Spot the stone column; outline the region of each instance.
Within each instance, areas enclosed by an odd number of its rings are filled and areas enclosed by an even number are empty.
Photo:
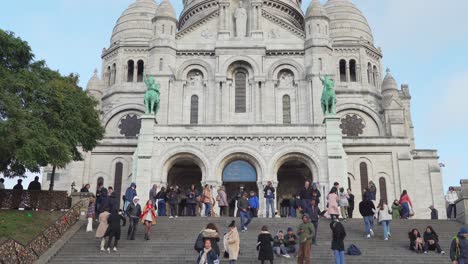
[[[263,189],[264,189],[266,185],[266,181],[265,183],[259,182],[257,182],[258,191],[259,203],[258,216],[259,218],[267,216],[266,215],[266,201],[264,197]]]
[[[251,10],[252,16],[252,20],[251,25],[252,23],[251,30],[251,36],[254,38],[258,39],[262,39],[263,37],[263,33],[261,30],[261,15],[262,1],[259,1],[255,0],[251,2],[252,12]]]
[[[346,65],[346,80],[347,82],[351,82],[350,73],[350,66],[347,60]]]
[[[329,186],[333,186],[333,182],[338,182],[342,185],[346,182],[347,168],[346,169],[347,162],[346,164],[347,157],[343,147],[343,142],[342,135],[341,131],[339,127],[340,120],[339,116],[335,115],[325,115],[324,121],[326,128],[326,139],[328,162],[328,182]]]
[[[134,67],[133,78],[133,82],[137,82],[138,70],[137,62]]]
[[[218,33],[218,39],[228,39],[230,36],[230,32],[229,27],[230,27],[229,23],[231,15],[229,11],[230,2],[228,1],[220,1],[219,4],[219,22],[221,25],[220,29]]]
[[[155,115],[144,114],[141,118],[141,127],[140,134],[138,138],[138,143],[136,151],[136,161],[134,160],[136,167],[134,178],[138,189],[140,193],[144,193],[146,195],[147,190],[151,189],[152,169],[152,160],[154,141],[154,132],[156,121]]]
[[[459,194],[459,199],[456,203],[457,214],[456,219],[460,222],[464,224],[468,224],[468,179],[464,179],[460,181],[461,187],[461,191]],[[439,216],[440,218],[440,214],[439,212]]]

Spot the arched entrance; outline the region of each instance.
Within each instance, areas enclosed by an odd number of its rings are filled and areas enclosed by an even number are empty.
[[[233,216],[235,211],[235,205],[236,198],[241,186],[244,186],[244,191],[248,192],[253,191],[258,195],[257,178],[257,172],[255,168],[252,164],[247,161],[243,160],[234,160],[227,164],[223,171],[222,177],[223,183],[225,187],[229,203],[229,216]]]
[[[186,216],[186,192],[188,191],[192,184],[195,184],[198,191],[200,194],[202,192],[202,188],[201,183],[203,176],[203,171],[204,167],[199,159],[195,156],[191,154],[178,154],[169,160],[167,165],[167,190],[172,186],[178,186],[180,191],[179,201],[179,205],[177,210],[179,216]],[[169,215],[169,211],[167,214]]]

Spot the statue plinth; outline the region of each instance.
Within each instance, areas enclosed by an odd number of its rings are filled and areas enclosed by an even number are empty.
[[[347,171],[347,156],[344,150],[343,145],[343,139],[341,131],[339,127],[340,121],[340,117],[335,114],[326,114],[323,122],[326,128],[326,139],[328,162],[328,183],[330,184],[328,189],[332,187],[334,182],[339,182],[343,187],[346,183]]]

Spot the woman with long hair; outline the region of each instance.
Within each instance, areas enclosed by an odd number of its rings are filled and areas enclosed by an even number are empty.
[[[378,218],[379,223],[381,223],[383,227],[384,236],[384,240],[388,240],[391,235],[390,230],[390,224],[392,219],[392,215],[390,210],[388,206],[385,201],[381,199],[378,206],[377,210]]]
[[[334,221],[330,223],[330,227],[332,231],[332,239],[331,248],[333,252],[335,260],[335,264],[343,264],[345,263],[344,250],[345,252],[344,240],[346,236],[345,228],[344,227],[341,223]]]
[[[211,216],[211,206],[213,202],[212,200],[212,196],[210,187],[207,183],[204,187],[203,194],[203,202],[205,206],[205,217]]]
[[[426,253],[429,251],[436,251],[436,252],[441,254],[445,254],[445,253],[441,248],[439,244],[439,238],[432,226],[427,226],[427,227],[423,235],[424,243],[424,253],[428,254]]]
[[[332,187],[328,195],[327,196],[328,212],[333,222],[336,218],[337,221],[339,216],[339,211],[338,204],[339,198],[337,194],[338,190],[337,187]]]
[[[408,235],[409,235],[410,245],[409,249],[416,252],[417,253],[422,253],[423,251],[424,246],[423,245],[423,237],[422,239],[420,232],[418,231],[419,230],[415,228],[411,230]]]
[[[402,213],[401,218],[403,219],[407,219],[410,217],[410,213],[413,207],[411,200],[406,190],[403,190],[403,191],[400,198],[400,204],[402,207]]]
[[[149,235],[150,237],[151,228],[153,224],[156,224],[156,213],[152,200],[148,200],[146,204],[140,217],[140,218],[142,222],[145,226],[145,240],[150,240]]]

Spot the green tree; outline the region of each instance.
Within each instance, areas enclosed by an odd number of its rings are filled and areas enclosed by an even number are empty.
[[[34,56],[28,43],[15,36],[13,33],[0,30],[0,171],[6,177],[24,177],[27,171],[39,172],[41,167],[49,165],[53,166],[53,176],[56,168],[63,168],[72,161],[82,160],[81,150],[85,152],[91,151],[103,137],[104,131],[99,119],[99,115],[96,109],[97,102],[88,96],[78,84],[78,75],[63,76],[47,67],[44,61],[34,61]],[[53,190],[53,178],[49,189]]]

